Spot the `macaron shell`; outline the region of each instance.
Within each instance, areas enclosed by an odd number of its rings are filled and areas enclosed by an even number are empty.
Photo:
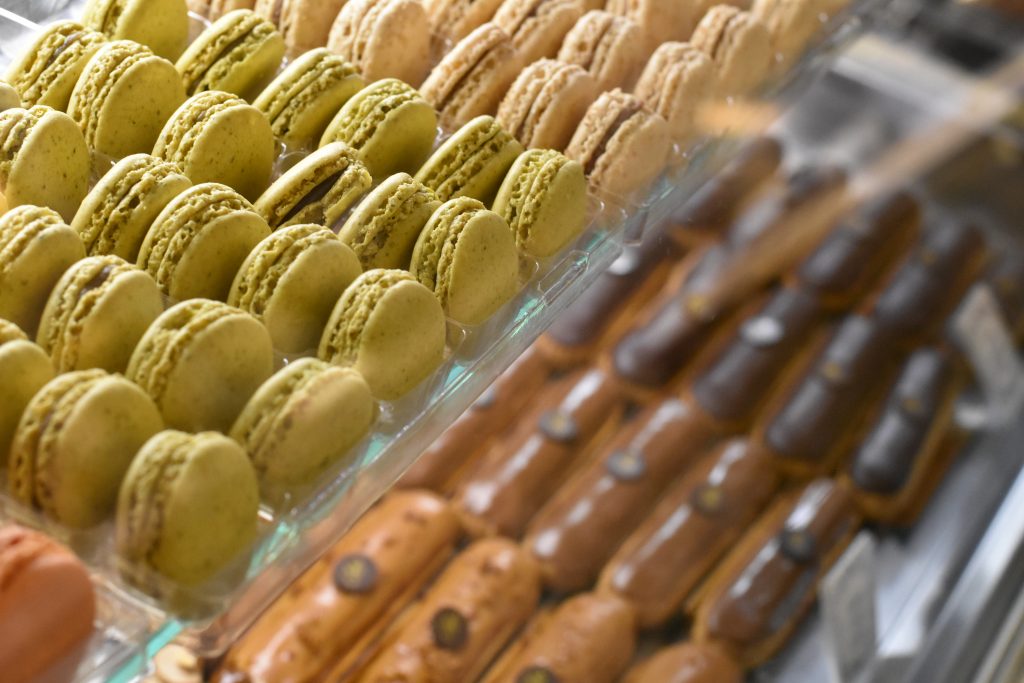
[[[12,86],[4,81],[0,81],[0,112],[9,109],[22,107],[18,91]]]
[[[4,389],[0,394],[0,466],[6,464],[10,447],[19,421],[25,408],[31,399],[55,374],[51,361],[43,349],[35,344],[26,340],[15,340],[0,344],[0,377],[4,378]]]
[[[135,384],[119,376],[108,376],[90,383],[86,391],[75,400],[69,411],[43,429],[44,436],[36,449],[33,496],[49,517],[72,528],[89,528],[102,522],[113,512],[120,485],[131,462],[142,445],[162,428],[162,420],[152,400]],[[44,491],[47,500],[39,499]],[[45,459],[39,458],[45,448]],[[60,427],[53,428],[55,421]]]
[[[42,32],[32,47],[24,52],[24,56],[13,64],[8,71],[8,79],[17,89],[25,106],[41,104],[63,111],[67,109],[71,94],[77,81],[90,58],[106,39],[103,35],[85,28],[79,24],[70,21],[53,24]],[[5,84],[0,84],[0,110],[22,105],[5,103]]]
[[[518,277],[519,259],[512,233],[504,219],[490,211],[480,211],[474,215],[460,233],[450,264],[444,271],[438,273],[437,290],[448,293],[442,303],[450,317],[464,324],[473,325],[482,323],[515,295],[519,288]]]
[[[736,18],[729,22],[723,41],[714,57],[718,68],[718,84],[720,92],[741,94],[751,92],[764,81],[774,60],[770,35],[764,25],[747,12],[742,12],[741,18]]]
[[[508,32],[525,65],[537,60],[556,55],[564,38],[584,12],[582,0],[533,0],[527,3],[520,0],[505,0],[495,15],[494,22]]]
[[[819,3],[806,0],[755,0],[751,8],[751,14],[765,25],[770,34],[773,48],[779,59],[776,69],[782,69],[798,58],[822,27]]]
[[[0,188],[9,207],[32,205],[54,208],[66,220],[71,220],[87,191],[91,164],[90,154],[81,131],[72,119],[65,114],[48,108],[40,109],[34,108],[27,113],[19,108],[0,113],[0,131],[4,128],[4,118],[38,117],[19,146],[14,151],[14,157],[5,179],[0,158]],[[0,147],[5,147],[2,132],[0,132]]]
[[[640,26],[627,16],[619,16],[606,11],[590,11],[582,17],[565,38],[557,57],[559,61],[581,65],[592,73],[597,82],[599,91],[606,91],[618,87],[628,88],[639,74],[648,53],[645,48],[644,35]]]
[[[432,51],[435,56],[444,54],[449,48],[481,25],[491,20],[502,3],[502,0],[424,0],[433,34]]]
[[[634,93],[652,111],[662,116],[669,125],[672,136],[678,142],[685,142],[694,135],[694,123],[697,107],[713,91],[715,72],[714,65],[705,53],[686,43],[665,43],[652,56],[638,81]]]
[[[146,45],[156,54],[167,59],[175,60],[183,51],[187,43],[189,27],[188,9],[184,0],[92,0],[85,10],[83,23],[96,30],[104,32],[113,39],[127,39]],[[111,14],[116,15],[116,21],[111,20]]]
[[[524,147],[561,150],[569,143],[577,125],[597,95],[597,84],[592,75],[578,65],[566,65],[553,60],[541,60],[523,70],[498,108],[497,121],[516,137]]]

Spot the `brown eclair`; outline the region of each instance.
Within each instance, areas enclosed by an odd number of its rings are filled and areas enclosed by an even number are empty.
[[[770,501],[778,485],[778,478],[768,457],[744,438],[727,441],[702,462],[696,469],[670,488],[653,512],[627,540],[603,570],[598,588],[619,595],[634,605],[641,628],[653,628],[661,625],[681,610],[717,563]]]
[[[779,500],[744,538],[710,579],[707,591],[698,608],[692,631],[695,641],[721,643],[744,667],[753,667],[765,661],[781,648],[814,603],[817,583],[828,571],[856,533],[860,520],[849,493],[832,479],[818,479]]]
[[[832,311],[842,310],[851,306],[873,288],[881,275],[889,269],[917,238],[921,223],[921,207],[916,198],[906,190],[899,190],[872,202],[834,229],[819,247],[798,267],[794,278],[803,287],[817,294],[822,306]]]
[[[595,581],[601,569],[618,545],[643,519],[672,480],[692,465],[717,436],[713,423],[692,401],[668,399],[643,411],[606,447],[556,493],[537,515],[529,527],[524,544],[539,561],[546,586],[562,594],[584,589]]]
[[[473,474],[460,486],[455,496],[455,502],[470,533],[476,536],[495,533],[517,539],[535,513],[558,487],[560,482],[584,462],[593,444],[601,442],[604,435],[615,428],[624,409],[625,402],[617,384],[601,369],[574,372],[559,380],[538,401],[532,412],[510,435],[495,442]]]
[[[397,681],[475,681],[534,612],[540,595],[539,574],[535,563],[519,545],[506,539],[493,538],[476,541],[454,559],[419,603],[411,607],[385,637],[380,653],[353,679],[359,683],[393,683]]]
[[[845,476],[852,489],[855,500],[866,517],[879,522],[904,525],[912,523],[947,470],[955,451],[949,438],[955,401],[961,382],[961,371],[943,350],[925,347],[911,355],[865,437],[854,451]]]
[[[979,230],[971,225],[947,223],[927,231],[919,247],[894,275],[868,306],[868,310],[886,332],[893,343],[907,349],[932,341],[943,325],[950,311],[961,299],[967,288],[978,276],[986,258],[985,242]]]
[[[635,620],[629,604],[615,596],[585,593],[566,600],[553,609],[538,616],[484,678],[482,683],[615,683],[628,666],[636,649]]]
[[[485,451],[487,447],[516,417],[552,374],[542,353],[535,344],[516,359],[446,431],[426,449],[397,483],[399,488],[424,488],[448,494]]]
[[[1012,250],[1000,257],[986,274],[985,279],[990,286],[1006,322],[1016,341],[1020,342],[1024,337],[1024,253],[1019,248]]]
[[[330,551],[287,590],[260,618],[247,634],[230,650],[215,680],[225,683],[299,683],[321,679],[328,670],[347,671],[369,649],[392,620],[448,560],[462,533],[458,519],[448,503],[429,492],[393,492],[363,516]]]
[[[652,656],[631,668],[624,679],[624,683],[742,683],[744,679],[743,669],[720,648],[712,644],[686,642],[677,645],[661,649]]]
[[[831,472],[846,450],[848,442],[857,435],[876,395],[892,371],[895,353],[885,332],[874,319],[852,314],[842,320],[817,354],[812,354],[801,371],[793,373],[792,378],[771,402],[751,438],[771,453],[776,466],[785,474],[796,477],[818,476]]]
[[[744,208],[746,204],[774,175],[782,160],[782,145],[775,138],[764,136],[749,141],[726,166],[692,194],[681,208],[670,217],[669,235],[681,244],[687,246],[699,241],[720,236]]]

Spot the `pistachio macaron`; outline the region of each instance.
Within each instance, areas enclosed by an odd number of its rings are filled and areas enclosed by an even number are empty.
[[[21,99],[16,88],[5,81],[0,80],[0,112],[10,109],[18,108],[22,106]]]
[[[715,69],[713,63],[706,53],[687,43],[668,42],[661,45],[650,58],[634,90],[634,94],[652,111],[662,116],[668,123],[673,139],[682,144],[695,134],[695,119],[698,106],[715,90]]]
[[[119,40],[104,44],[96,51],[85,67],[72,93],[67,112],[82,129],[89,147],[116,160],[135,153],[150,152],[163,126],[185,99],[185,92],[179,76],[171,62],[156,55],[143,45],[127,40]]]
[[[155,219],[170,201],[190,187],[191,183],[176,164],[155,158],[147,154],[138,154],[123,158],[103,175],[83,201],[70,225],[78,233],[89,255],[112,254],[134,263],[146,234]]]
[[[517,245],[523,252],[537,258],[546,258],[559,252],[574,240],[582,231],[586,223],[587,209],[587,184],[582,165],[553,150],[531,149],[520,155],[506,176],[499,190],[492,209],[508,222]]]
[[[124,39],[147,45],[156,54],[171,60],[176,59],[184,49],[188,38],[189,25],[188,8],[185,0],[88,0],[84,10],[82,23],[90,29],[103,33],[113,39]]]
[[[36,393],[56,375],[48,355],[42,348],[28,340],[27,336],[16,324],[0,318],[0,377],[4,378],[4,389],[0,394],[0,466],[6,466],[9,451],[17,427],[25,408]]]
[[[290,63],[259,96],[254,102],[254,106],[265,114],[277,139],[292,151],[314,147],[335,115],[366,83],[352,64],[325,48],[318,48],[308,52]]]
[[[707,54],[715,64],[718,93],[722,95],[741,95],[749,92],[761,84],[769,73],[773,60],[773,52],[770,35],[767,28],[752,14],[730,5],[716,5],[705,14],[691,36],[690,43]]]
[[[372,178],[354,150],[343,143],[338,142],[329,144],[308,156],[287,171],[272,184],[255,203],[255,209],[268,223],[272,229],[294,224],[315,223],[326,226],[333,226],[353,204],[361,198],[372,184]]]
[[[319,225],[294,225],[277,230],[256,246],[239,269],[228,298],[228,303],[250,313],[267,327],[276,350],[289,356],[315,350],[334,306],[344,291],[363,271],[356,254],[330,230]]]
[[[340,238],[353,249],[365,270],[384,268],[407,268],[417,239],[426,222],[441,203],[430,189],[405,173],[398,173],[386,179],[379,185],[355,208],[338,233]]]
[[[240,561],[256,538],[258,529],[259,491],[252,465],[241,446],[226,436],[213,432],[193,434],[168,429],[158,433],[145,443],[129,468],[118,495],[115,540],[123,574],[136,585],[161,594],[148,572],[154,571],[161,576],[186,587],[196,586],[212,579],[236,560]]]
[[[256,199],[269,185],[275,157],[275,139],[269,122],[263,113],[237,96],[225,92],[209,91],[194,95],[180,106],[166,123],[156,140],[152,155],[165,160],[175,162],[193,183],[222,183],[234,189],[251,201]]]
[[[157,404],[168,427],[196,432],[211,429],[227,432],[254,391],[273,373],[273,350],[269,334],[264,326],[249,314],[223,303],[204,299],[192,299],[178,304],[165,311],[150,327],[132,354],[126,376],[144,389]]]
[[[85,257],[84,246],[76,233],[51,209],[32,206],[20,206],[0,216],[0,317],[12,322],[30,335],[34,336],[49,294],[64,272],[77,261]]]
[[[72,265],[64,274],[51,292],[41,320],[37,341],[50,355],[58,372],[98,368],[114,372],[124,372],[133,349],[150,325],[164,310],[163,295],[151,276],[118,256],[106,255],[85,258]]]
[[[422,82],[430,68],[430,32],[425,29],[429,20],[424,4],[419,0],[351,0],[343,6],[333,24],[328,40],[328,47],[359,68],[365,77],[371,81],[387,78],[396,78],[417,87]]]
[[[329,364],[314,358],[303,358],[287,365],[262,385],[246,406],[229,433],[245,450],[254,465],[263,499],[276,508],[294,503],[333,465],[343,459],[353,446],[367,434],[376,419],[376,405],[368,384],[356,370]]]
[[[268,225],[247,200],[229,187],[214,183],[204,183],[190,188],[173,199],[155,219],[141,246],[137,264],[150,274],[165,294],[178,301],[194,298],[210,298],[225,301],[239,267],[254,246],[270,234]]]
[[[189,96],[207,90],[225,91],[252,100],[277,72],[285,51],[283,38],[274,25],[250,10],[243,9],[225,14],[204,30],[175,63]]]
[[[586,111],[598,94],[597,83],[592,74],[578,64],[570,64],[550,59],[542,59],[533,63],[522,71],[507,93],[498,109],[496,120],[526,148],[564,149]]]
[[[322,145],[337,141],[343,142],[356,150],[360,158],[374,178],[381,179],[399,172],[414,173],[430,155],[437,132],[437,113],[419,92],[401,80],[389,78],[372,83],[352,97],[340,110],[327,128],[321,140]]]
[[[102,33],[88,29],[75,21],[61,21],[48,26],[41,32],[31,48],[25,51],[20,59],[13,62],[7,73],[7,79],[17,90],[25,107],[40,104],[64,111],[67,107],[74,87],[90,58],[107,39]]]
[[[73,528],[88,528],[100,523],[113,513],[119,489],[128,467],[142,445],[162,428],[162,419],[153,401],[138,386],[121,376],[94,369],[61,374],[43,387],[28,404],[17,427],[8,462],[8,487],[13,497],[28,506],[40,509],[47,517]]]
[[[523,150],[522,145],[491,116],[480,116],[468,122],[452,135],[438,148],[417,173],[416,178],[433,191],[443,201],[460,196],[472,197],[489,204],[492,200],[508,169]]]
[[[44,105],[37,105],[29,109],[15,108],[0,112],[0,193],[6,206],[35,205],[53,208],[67,221],[73,217],[87,191],[91,165],[90,154],[81,130],[69,116]]]
[[[366,272],[348,287],[335,306],[320,343],[318,355],[322,360],[354,368],[363,376],[375,397],[382,400],[395,400],[408,393],[434,372],[444,360],[446,329],[444,312],[435,294],[404,270],[375,269]]]
[[[448,316],[463,324],[476,325],[485,321],[517,292],[519,264],[517,248],[509,225],[500,215],[489,210],[479,201],[468,197],[451,199],[436,210],[421,233],[414,250],[410,267],[411,274],[421,283],[434,292]]]

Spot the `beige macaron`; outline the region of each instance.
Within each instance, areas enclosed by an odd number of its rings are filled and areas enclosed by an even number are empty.
[[[750,13],[729,5],[717,5],[708,11],[695,30],[690,40],[691,44],[709,55],[716,66],[718,91],[720,95],[726,96],[746,94],[762,84],[769,72],[773,61],[773,53],[770,36],[766,27]]]
[[[557,56],[559,61],[580,65],[593,75],[601,91],[617,88],[630,88],[639,74],[647,54],[644,44],[642,29],[633,20],[604,11],[590,11],[581,17],[565,38]]]
[[[524,147],[564,150],[579,122],[598,93],[597,83],[591,74],[578,64],[569,64],[549,59],[543,59],[535,62],[522,71],[502,101],[497,114],[497,121],[520,141]]]
[[[648,62],[633,92],[649,109],[660,115],[668,122],[672,136],[678,143],[684,143],[694,135],[695,117],[699,106],[713,90],[715,70],[711,59],[702,51],[687,43],[667,42],[657,49]]]

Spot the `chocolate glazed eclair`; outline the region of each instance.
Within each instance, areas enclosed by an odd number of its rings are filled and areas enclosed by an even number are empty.
[[[423,453],[397,483],[399,488],[425,488],[447,495],[477,462],[488,446],[520,413],[550,376],[551,370],[535,344],[513,362],[469,408]]]
[[[606,434],[617,427],[626,403],[615,382],[598,368],[567,375],[552,386],[550,391],[541,396],[533,413],[507,438],[497,441],[488,452],[478,468],[461,486],[455,496],[455,502],[470,533],[477,536],[495,533],[518,539],[532,517],[565,478],[585,461],[593,445],[601,443]]]
[[[483,679],[483,683],[614,683],[626,669],[634,654],[636,646],[635,619],[629,604],[615,596],[587,593],[573,597],[535,618],[522,635]]]
[[[817,583],[828,571],[856,533],[860,520],[849,493],[832,479],[818,479],[778,501],[746,536],[709,580],[707,592],[696,613],[692,634],[698,642],[721,644],[745,667],[753,667],[767,660],[781,648],[814,603]]]
[[[475,681],[534,612],[540,595],[539,575],[536,565],[526,552],[511,540],[495,538],[475,542],[454,559],[419,603],[411,607],[385,637],[382,651],[354,680],[360,683],[393,683],[397,681]]]
[[[446,502],[428,492],[393,492],[361,518],[333,549],[290,587],[230,651],[214,680],[220,683],[276,683],[320,680],[330,668],[339,673],[349,670],[360,656],[372,651],[373,644],[388,624],[449,558],[462,532],[456,515]]]
[[[921,207],[916,198],[905,190],[899,190],[870,203],[851,218],[840,224],[788,279],[816,293],[822,306],[832,312],[850,307],[875,287],[879,279],[907,250],[920,233],[921,219]]]
[[[954,404],[963,380],[963,369],[950,359],[948,350],[925,348],[913,352],[893,386],[888,398],[874,418],[866,437],[854,451],[844,478],[851,487],[856,502],[866,518],[885,523],[907,525],[913,522],[944,475],[955,453],[959,432],[952,422]]]
[[[530,525],[525,543],[540,561],[547,586],[564,593],[588,587],[619,544],[645,517],[668,485],[683,472],[718,438],[747,428],[776,385],[802,354],[806,354],[819,318],[816,300],[805,292],[786,288],[774,295],[724,343],[681,400],[671,399],[644,410],[616,439],[555,494]]]
[[[686,642],[662,649],[649,658],[634,666],[625,677],[624,683],[742,683],[744,677],[743,670],[720,648],[712,644]]]
[[[670,488],[654,511],[623,545],[603,571],[598,586],[629,601],[637,611],[638,622],[642,628],[658,627],[680,611],[717,563],[770,501],[778,485],[778,478],[768,457],[744,438],[728,441],[707,457],[695,470]]]

